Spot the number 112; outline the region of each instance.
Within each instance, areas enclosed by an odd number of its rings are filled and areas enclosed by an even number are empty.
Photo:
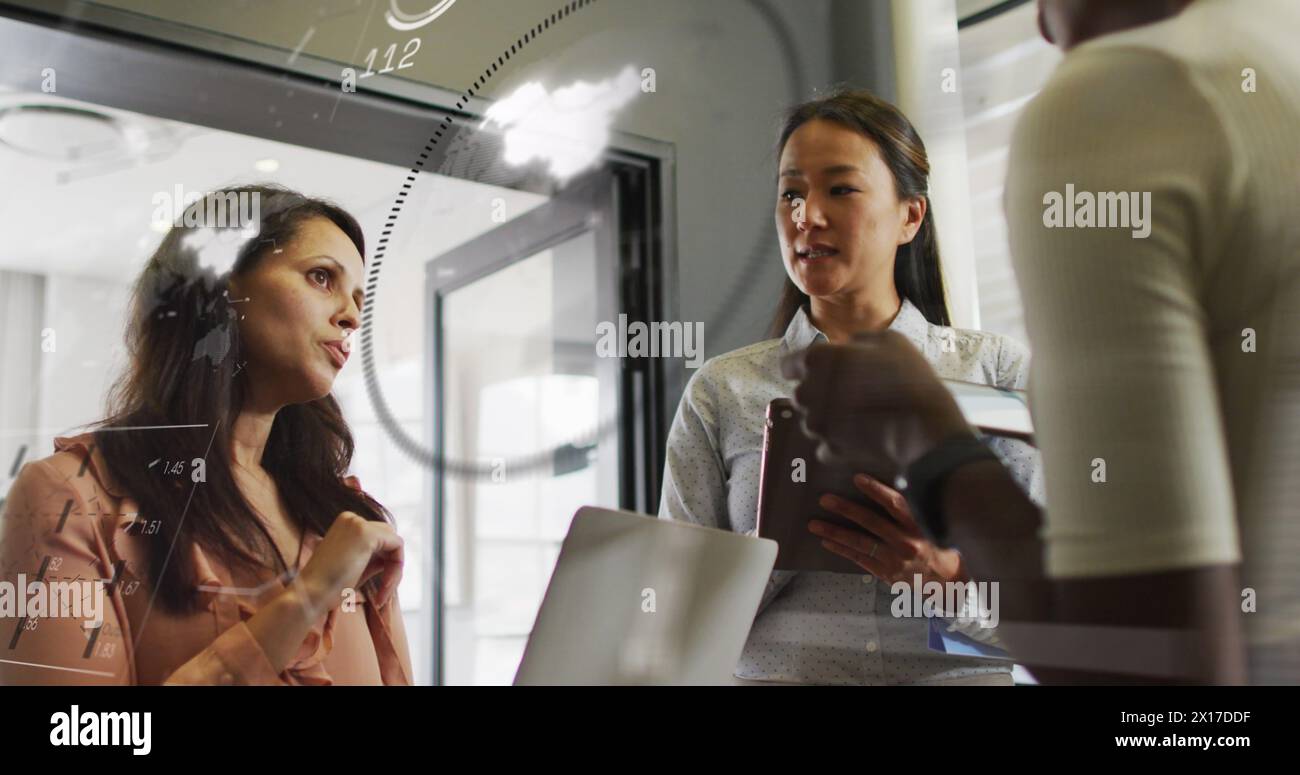
[[[391,72],[395,69],[404,69],[414,65],[409,60],[419,49],[421,45],[421,39],[417,37],[408,41],[403,47],[404,55],[399,62],[396,68],[391,65],[397,49],[396,43],[390,44],[385,51],[386,66],[376,73],[381,74]],[[367,67],[365,72],[357,77],[362,78],[376,74],[373,68],[379,49],[373,47],[366,58]]]

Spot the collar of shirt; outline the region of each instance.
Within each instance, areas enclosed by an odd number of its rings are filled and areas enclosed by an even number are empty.
[[[904,297],[899,311],[888,328],[902,334],[920,350],[924,352],[931,324],[914,304]],[[782,339],[786,351],[791,352],[806,348],[817,342],[827,342],[826,336],[813,325],[805,308],[801,305],[796,311]]]

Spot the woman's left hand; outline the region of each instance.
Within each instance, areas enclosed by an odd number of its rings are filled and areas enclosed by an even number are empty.
[[[861,527],[861,531],[835,525],[817,518],[809,522],[809,530],[821,538],[825,548],[852,561],[867,572],[891,584],[901,580],[912,584],[915,574],[920,574],[923,582],[968,580],[960,555],[956,550],[939,548],[926,538],[917,524],[904,497],[896,490],[865,474],[857,474],[853,480],[856,488],[873,501],[881,505],[894,521],[885,518],[863,506],[831,494],[823,495],[818,503],[826,510],[847,518]]]

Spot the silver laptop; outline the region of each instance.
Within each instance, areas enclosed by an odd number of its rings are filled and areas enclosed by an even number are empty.
[[[515,685],[600,684],[730,684],[776,556],[778,546],[774,541],[621,511],[582,507],[572,521],[514,681]]]

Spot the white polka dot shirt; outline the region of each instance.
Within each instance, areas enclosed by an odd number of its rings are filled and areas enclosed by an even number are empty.
[[[974,675],[1011,672],[1009,661],[947,655],[928,649],[928,621],[923,618],[893,618],[889,585],[868,574],[773,571],[735,674],[740,678],[815,684],[874,685],[936,682]],[[670,431],[659,517],[744,533],[755,534],[766,407],[771,400],[789,396],[794,386],[779,373],[781,356],[827,339],[799,309],[782,338],[765,341],[708,360],[689,381]],[[1003,336],[930,324],[913,304],[905,299],[890,328],[904,335],[923,352],[940,377],[1024,390],[1028,371],[1029,353],[1022,344]],[[1037,451],[1022,442],[998,439],[991,445],[1029,494],[1040,504],[1042,488]]]

